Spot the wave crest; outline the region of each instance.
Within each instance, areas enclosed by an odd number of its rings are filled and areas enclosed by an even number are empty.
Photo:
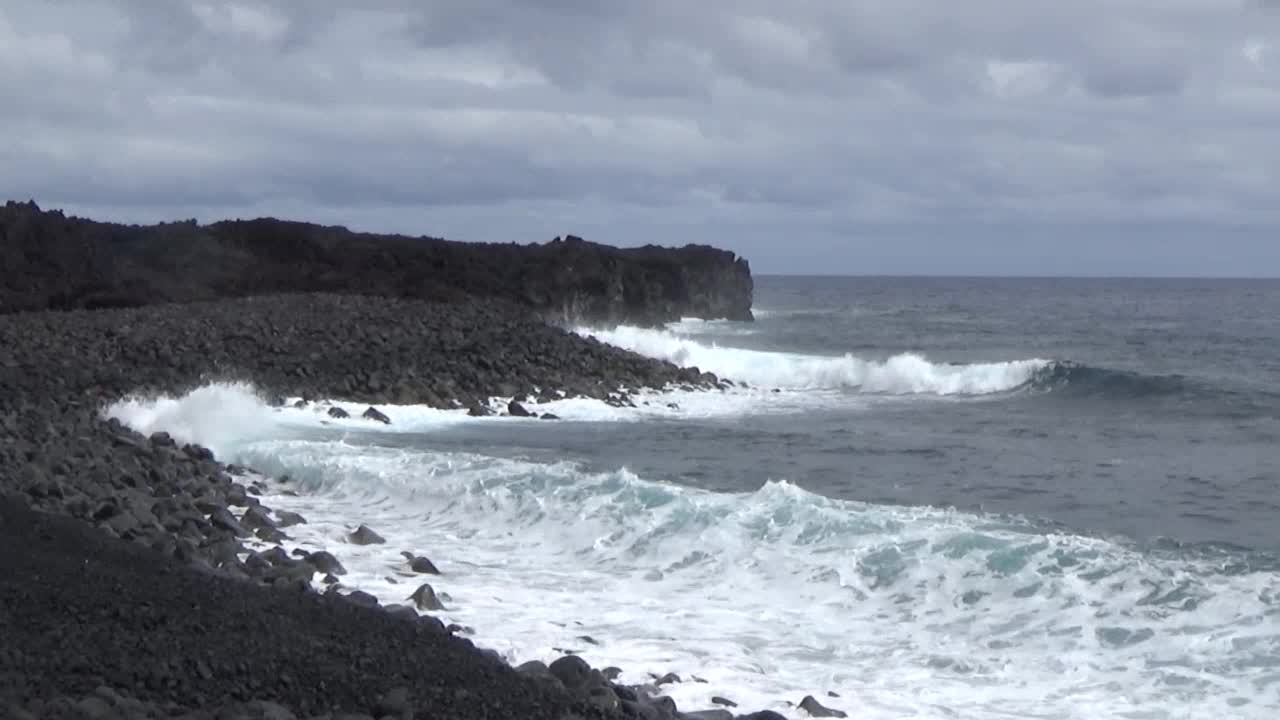
[[[825,356],[743,349],[699,342],[669,331],[621,326],[606,330],[579,328],[578,333],[646,356],[701,369],[734,380],[788,389],[851,389],[866,393],[893,394],[978,395],[1003,392],[1019,388],[1031,382],[1052,361],[1036,358],[1002,362],[963,364],[935,363],[917,353],[904,353],[881,360],[868,360],[848,354],[841,356]]]

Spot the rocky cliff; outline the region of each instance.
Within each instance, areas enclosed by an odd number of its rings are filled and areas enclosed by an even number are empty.
[[[732,253],[706,246],[618,248],[588,242],[573,236],[539,245],[460,243],[437,238],[359,233],[342,228],[270,219],[240,220],[201,225],[191,221],[142,226],[97,222],[39,209],[34,203],[8,202],[0,211],[0,313],[29,310],[122,307],[279,293],[312,292],[387,296],[442,301],[481,297],[512,301],[557,320],[596,323],[660,324],[684,316],[750,321],[753,285],[748,262]]]

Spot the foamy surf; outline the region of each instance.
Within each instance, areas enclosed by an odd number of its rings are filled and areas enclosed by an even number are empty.
[[[623,682],[645,682],[649,673],[677,672],[688,682],[663,687],[685,708],[709,707],[712,694],[728,697],[751,709],[770,707],[794,718],[804,715],[783,704],[811,693],[862,718],[1265,718],[1277,709],[1280,583],[1274,571],[1240,571],[1238,557],[1151,554],[1108,540],[1044,531],[1025,521],[923,508],[888,507],[828,499],[778,481],[751,493],[715,493],[646,480],[628,472],[590,473],[569,462],[547,464],[430,450],[429,429],[415,448],[379,447],[376,435],[335,440],[329,429],[280,425],[281,414],[254,402],[251,394],[214,403],[216,392],[246,393],[243,388],[206,388],[204,395],[117,405],[109,413],[142,430],[170,429],[270,475],[289,472],[304,495],[268,494],[266,505],[301,512],[311,522],[289,530],[300,545],[332,549],[352,572],[342,580],[389,602],[402,602],[416,585],[402,571],[401,549],[428,554],[445,574],[432,582],[447,596],[445,619],[475,628],[477,643],[497,649],[515,663],[575,650],[595,666],[615,664],[624,669]],[[343,545],[343,533],[363,521],[388,538],[385,547]]]
[[[749,383],[789,389],[852,389],[867,393],[892,394],[979,395],[1009,391],[1025,385],[1051,363],[1047,359],[1030,359],[1002,362],[955,365],[935,363],[917,354],[899,354],[882,361],[867,360],[850,355],[826,356],[754,350],[705,343],[685,337],[678,331],[621,326],[611,329],[576,328],[577,333],[650,357],[715,373],[720,376]]]
[[[139,397],[122,400],[106,410],[107,416],[117,418],[144,434],[164,430],[181,442],[199,442],[216,451],[234,445],[236,440],[277,433],[325,428],[362,433],[372,432],[412,434],[465,424],[547,422],[538,418],[525,418],[502,415],[512,398],[491,398],[488,406],[495,416],[471,417],[465,409],[442,409],[419,405],[378,404],[376,408],[392,422],[381,426],[361,417],[369,404],[325,399],[295,408],[296,398],[286,398],[282,407],[268,407],[254,386],[243,383],[214,383],[197,389],[182,397]],[[630,394],[633,406],[615,406],[593,398],[569,397],[535,404],[522,397],[528,409],[540,415],[550,413],[563,422],[636,422],[658,419],[689,419],[735,417],[755,413],[795,413],[842,401],[836,394],[820,392],[773,392],[766,388],[738,387],[721,391],[668,389],[664,390],[641,389]],[[347,418],[333,418],[327,412],[334,407],[346,411]]]

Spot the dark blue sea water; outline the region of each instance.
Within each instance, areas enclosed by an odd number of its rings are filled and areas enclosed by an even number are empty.
[[[585,458],[600,467],[625,465],[641,474],[721,490],[751,490],[771,479],[785,479],[825,496],[873,502],[1021,513],[1083,532],[1120,534],[1141,541],[1213,542],[1280,551],[1280,282],[1229,280],[830,278],[763,277],[757,280],[758,319],[750,328],[728,323],[683,323],[677,336],[710,349],[688,357],[732,379],[735,369],[766,386],[838,389],[848,402],[826,403],[802,413],[662,423],[643,429],[605,425],[568,438],[549,428],[545,438],[515,437],[510,441]],[[1053,363],[1020,382],[1021,376],[980,391],[933,393],[924,369],[903,368],[898,383],[866,388],[857,371],[745,360],[732,349],[832,358],[836,367],[845,353],[872,363],[915,352],[934,364],[993,364],[1037,358]],[[679,349],[641,332],[612,338],[649,354],[680,360]]]
[[[634,409],[566,399],[551,406],[561,421],[478,418],[415,407],[387,407],[393,425],[372,429],[357,420],[330,423],[321,410],[270,410],[242,388],[214,386],[187,398],[114,410],[137,427],[182,431],[242,464],[298,478],[303,495],[266,497],[269,506],[302,511],[312,522],[296,531],[299,542],[326,545],[359,521],[372,523],[389,544],[345,551],[350,583],[392,602],[404,599],[393,573],[401,547],[427,551],[445,572],[437,585],[449,598],[446,619],[477,628],[476,640],[517,662],[577,651],[595,665],[617,664],[633,683],[670,671],[707,680],[663,686],[685,708],[707,708],[713,694],[804,718],[791,704],[812,693],[860,718],[1255,719],[1280,715],[1280,282],[1207,280],[934,279],[758,277],[755,323],[687,320],[664,328],[575,328],[636,352],[707,370],[741,383],[730,391],[641,395]]]

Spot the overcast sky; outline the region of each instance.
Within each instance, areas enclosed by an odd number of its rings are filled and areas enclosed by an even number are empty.
[[[706,242],[739,251],[758,273],[1280,275],[1280,0],[351,0],[246,0],[234,3],[169,0],[3,0],[0,11],[0,195],[95,217],[141,222],[269,215],[464,240],[541,242],[568,231],[611,244]]]

